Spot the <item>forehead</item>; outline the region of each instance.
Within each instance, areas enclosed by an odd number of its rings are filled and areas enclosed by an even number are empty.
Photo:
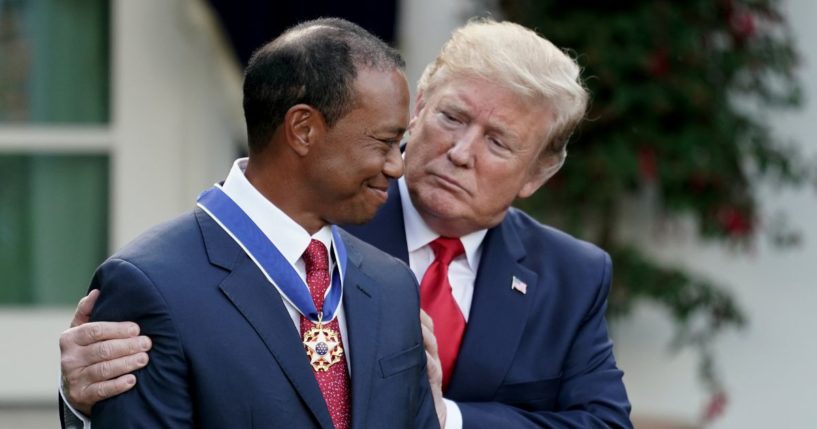
[[[449,76],[429,87],[429,92],[426,96],[426,101],[434,109],[450,109],[467,116],[469,120],[479,122],[493,130],[520,140],[530,139],[539,142],[544,141],[544,137],[552,122],[551,109],[542,101],[486,78],[478,77],[459,77]]]
[[[357,76],[354,82],[354,107],[347,116],[351,119],[361,120],[372,126],[389,126],[405,128],[408,117],[409,95],[407,82],[402,72],[396,68],[381,70],[364,68],[358,70]]]

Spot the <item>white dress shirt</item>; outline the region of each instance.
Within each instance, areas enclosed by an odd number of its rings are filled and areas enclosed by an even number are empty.
[[[404,178],[399,178],[398,184],[402,207],[407,246],[409,254],[409,265],[420,283],[426,271],[434,260],[434,254],[429,244],[439,236],[424,221],[411,202],[406,183]],[[448,276],[452,289],[453,296],[467,323],[469,317],[475,282],[481,257],[482,243],[488,230],[484,229],[460,237],[465,252],[454,259],[449,266]],[[462,416],[459,408],[454,401],[444,399],[447,410],[447,419],[444,429],[462,429]]]
[[[248,216],[296,270],[306,286],[306,277],[305,264],[302,257],[312,239],[320,241],[329,249],[335,248],[332,244],[333,238],[330,226],[325,226],[312,236],[302,227],[262,195],[247,179],[244,174],[248,159],[242,158],[235,161],[232,168],[221,188]],[[350,351],[348,345],[344,311],[341,298],[337,314],[348,371],[350,371]],[[283,302],[296,329],[296,335],[300,335],[300,312],[282,295]],[[334,256],[330,260],[329,269],[331,273],[336,263]]]

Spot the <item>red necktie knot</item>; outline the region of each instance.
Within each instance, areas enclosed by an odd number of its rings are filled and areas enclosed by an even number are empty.
[[[307,284],[316,307],[319,312],[322,308],[326,292],[329,287],[330,280],[328,268],[328,254],[325,245],[318,240],[312,239],[306,250],[302,256],[305,266]]]
[[[464,248],[459,238],[439,237],[429,244],[435,255],[435,259],[446,266],[450,264],[453,259],[464,253]]]
[[[328,271],[328,256],[326,248],[319,240],[312,239],[302,257],[303,257],[305,264],[305,268],[307,272],[316,271]]]

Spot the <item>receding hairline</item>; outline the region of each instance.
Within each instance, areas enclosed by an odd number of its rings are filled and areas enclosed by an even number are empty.
[[[342,31],[344,30],[340,28],[320,23],[316,23],[302,28],[294,28],[286,32],[279,37],[277,41],[278,43],[283,44],[294,43],[301,39],[308,37],[314,33],[322,30],[327,31],[331,30]]]

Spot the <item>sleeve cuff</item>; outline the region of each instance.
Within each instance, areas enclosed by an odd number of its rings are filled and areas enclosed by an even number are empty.
[[[463,425],[463,421],[461,412],[456,402],[443,398],[445,404],[447,413],[445,427],[442,429],[462,429]]]
[[[91,421],[89,417],[78,411],[73,408],[68,401],[64,393],[61,374],[60,373],[59,393],[63,401],[63,409],[60,411],[63,413],[65,421],[65,429],[91,429]]]

